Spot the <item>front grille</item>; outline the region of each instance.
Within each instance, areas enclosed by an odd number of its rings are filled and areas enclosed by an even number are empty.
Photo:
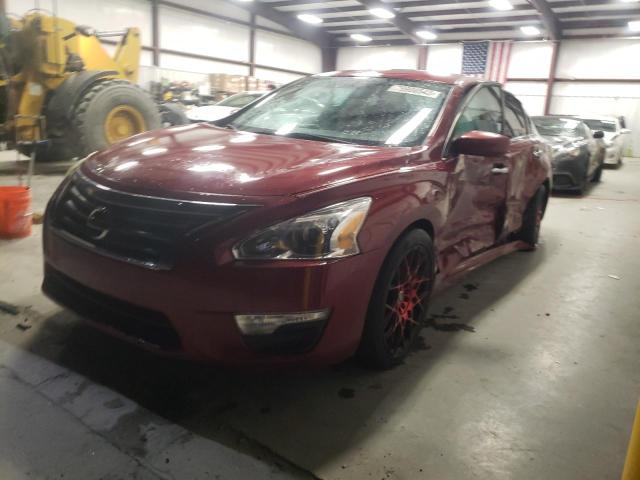
[[[567,174],[554,174],[553,177],[553,183],[554,187],[570,187],[575,185],[571,176]]]
[[[170,269],[174,263],[179,241],[202,228],[228,221],[253,207],[249,205],[244,205],[178,200],[131,194],[115,190],[96,184],[77,171],[60,195],[51,213],[51,224],[55,231],[73,241],[102,254],[152,269]]]
[[[56,270],[47,264],[45,268],[45,276],[42,289],[48,296],[80,315],[96,322],[110,327],[134,339],[168,350],[178,350],[181,344],[180,337],[174,329],[166,316],[159,312],[130,304],[94,290],[79,283]]]

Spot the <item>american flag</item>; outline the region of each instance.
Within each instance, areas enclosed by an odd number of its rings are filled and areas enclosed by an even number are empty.
[[[462,74],[481,77],[487,80],[497,81],[501,83],[505,83],[510,60],[511,48],[511,41],[483,41],[479,42],[464,42],[463,47]]]

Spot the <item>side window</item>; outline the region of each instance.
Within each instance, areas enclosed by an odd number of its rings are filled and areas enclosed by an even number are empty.
[[[502,133],[502,123],[501,102],[498,90],[488,87],[484,87],[476,92],[470,102],[466,105],[459,118],[454,129],[453,140],[468,132],[473,130],[497,133]]]
[[[517,137],[527,135],[527,124],[526,117],[518,101],[512,95],[505,93],[505,108],[504,112],[505,118],[505,135],[512,137]]]

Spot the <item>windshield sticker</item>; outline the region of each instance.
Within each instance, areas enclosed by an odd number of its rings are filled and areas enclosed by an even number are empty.
[[[426,97],[435,99],[441,95],[441,92],[426,88],[417,87],[404,85],[392,85],[388,90],[388,91],[397,93],[401,93]]]

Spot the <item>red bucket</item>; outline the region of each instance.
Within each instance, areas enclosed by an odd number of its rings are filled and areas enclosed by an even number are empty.
[[[26,237],[31,234],[32,223],[31,194],[29,187],[17,186],[0,186],[0,238],[17,238]]]

